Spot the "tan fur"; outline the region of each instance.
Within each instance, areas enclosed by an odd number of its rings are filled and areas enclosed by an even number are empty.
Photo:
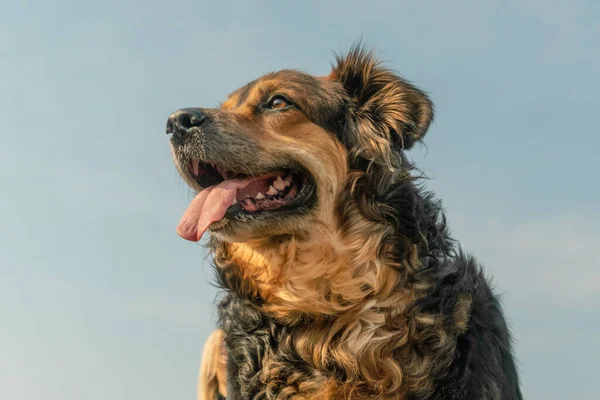
[[[209,337],[205,343],[202,358],[199,375],[197,400],[214,400],[217,392],[226,397],[227,392],[226,375],[226,354],[224,350],[223,339],[223,332],[220,330],[215,330]]]

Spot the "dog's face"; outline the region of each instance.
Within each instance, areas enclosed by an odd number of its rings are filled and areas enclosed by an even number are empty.
[[[202,195],[207,191],[207,198],[191,219],[206,218],[199,226],[191,221],[190,239],[197,240],[208,222],[211,232],[228,241],[241,241],[259,237],[298,233],[308,228],[308,222],[320,210],[330,209],[347,170],[345,149],[325,125],[333,119],[342,105],[342,98],[334,92],[327,81],[293,71],[282,71],[264,76],[236,91],[217,109],[186,109],[178,111],[170,117],[169,126],[173,133],[171,145],[178,170],[187,183]]]
[[[232,93],[219,108],[188,108],[174,112],[167,122],[167,133],[172,134],[171,147],[177,169],[183,178],[198,194],[186,212],[178,228],[179,235],[196,242],[207,229],[222,240],[236,242],[269,237],[309,234],[316,223],[331,224],[335,222],[340,200],[344,195],[348,177],[355,171],[378,173],[373,179],[380,187],[382,181],[395,179],[389,172],[400,168],[402,151],[424,135],[432,116],[431,104],[424,94],[389,71],[380,67],[370,55],[357,48],[338,61],[331,74],[325,77],[316,77],[296,71],[286,70],[265,75]]]

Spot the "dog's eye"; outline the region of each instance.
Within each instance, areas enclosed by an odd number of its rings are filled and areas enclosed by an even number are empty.
[[[280,95],[277,95],[272,98],[265,106],[266,109],[283,109],[291,106],[292,104],[291,102],[284,97]]]

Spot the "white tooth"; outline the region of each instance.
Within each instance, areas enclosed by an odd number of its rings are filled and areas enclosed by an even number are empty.
[[[289,186],[292,182],[292,178],[291,176],[287,176],[284,180],[284,181],[286,184],[286,186]]]
[[[274,181],[273,185],[276,189],[280,191],[286,188],[286,184],[285,183],[281,178],[279,175],[275,181]]]
[[[237,202],[236,198],[234,198],[232,204],[233,205],[235,205]]]
[[[197,159],[193,159],[192,162],[192,166],[195,177],[199,175],[199,166],[200,160]]]
[[[267,193],[269,195],[274,195],[278,193],[278,190],[273,187],[273,185],[271,185],[268,190]]]
[[[261,192],[257,192],[259,193],[255,196],[255,199],[260,200],[265,198],[265,197]]]

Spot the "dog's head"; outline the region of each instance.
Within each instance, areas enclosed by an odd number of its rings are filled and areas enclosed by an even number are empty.
[[[315,77],[292,69],[267,74],[237,90],[218,108],[189,108],[178,110],[169,117],[167,126],[176,167],[183,178],[198,194],[186,212],[178,228],[179,235],[196,242],[208,228],[220,240],[235,242],[279,236],[307,235],[319,223],[339,223],[340,205],[352,195],[357,181],[351,177],[358,173],[370,188],[369,195],[376,199],[403,177],[404,151],[423,138],[433,117],[432,103],[424,93],[381,65],[370,53],[358,46],[340,58],[327,77]]]

